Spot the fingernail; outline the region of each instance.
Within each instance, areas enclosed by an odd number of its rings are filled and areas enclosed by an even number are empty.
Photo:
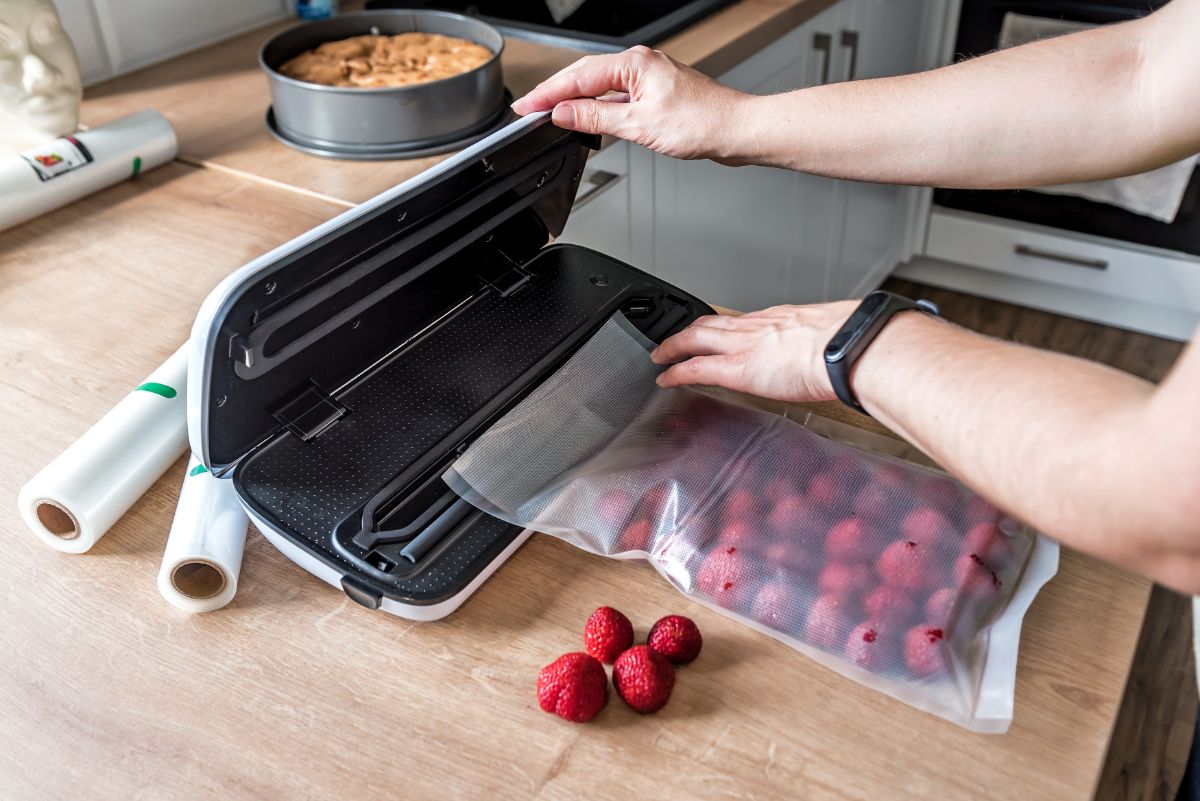
[[[659,374],[655,379],[656,385],[662,386],[663,384],[665,374]]]
[[[553,109],[552,116],[552,121],[557,125],[564,128],[571,128],[575,125],[576,119],[576,114],[573,106],[566,104],[559,104]]]

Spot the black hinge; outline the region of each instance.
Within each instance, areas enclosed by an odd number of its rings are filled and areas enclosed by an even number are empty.
[[[271,411],[272,416],[285,426],[303,441],[312,439],[328,429],[347,412],[347,408],[310,380],[309,384],[301,389],[293,398]]]

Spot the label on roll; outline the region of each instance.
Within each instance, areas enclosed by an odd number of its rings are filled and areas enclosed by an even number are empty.
[[[41,181],[47,181],[92,162],[93,157],[84,145],[72,136],[57,139],[45,145],[22,152],[20,156],[30,164]]]

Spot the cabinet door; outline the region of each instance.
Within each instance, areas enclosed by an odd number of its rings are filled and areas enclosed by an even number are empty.
[[[821,221],[828,209],[832,184],[825,180],[770,167],[727,167],[706,161],[679,161],[657,156],[654,161],[654,210],[653,269],[658,274],[712,304],[747,311],[782,303],[820,300],[824,292],[829,224]],[[762,94],[792,90],[819,81],[831,52],[812,48],[815,25],[837,8],[796,29],[720,78],[722,82],[740,90]]]
[[[563,233],[557,241],[585,246],[627,262],[633,263],[634,226],[632,216],[630,165],[631,144],[618,140],[594,155],[588,160],[574,206]]]
[[[914,191],[908,188],[877,184],[838,181],[835,204],[840,229],[840,248],[829,272],[828,297],[832,299],[863,295],[875,287],[895,268],[903,244],[908,206]],[[848,3],[845,24],[836,34],[835,69],[839,78],[850,79],[874,78],[912,72],[919,67],[925,16],[925,0],[853,0]]]

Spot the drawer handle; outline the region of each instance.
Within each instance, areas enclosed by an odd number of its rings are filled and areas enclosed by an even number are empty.
[[[820,83],[819,85],[823,85],[829,83],[832,45],[832,37],[826,33],[816,32],[813,37],[813,49],[823,53],[823,58]]]
[[[1105,271],[1109,266],[1109,262],[1103,259],[1082,257],[1066,253],[1045,250],[1024,244],[1016,244],[1013,251],[1018,255],[1054,261],[1070,265]]]
[[[856,79],[857,75],[857,68],[859,35],[857,31],[841,30],[840,45],[845,48],[849,48],[850,52],[850,60],[847,80],[852,81]]]
[[[572,210],[577,210],[618,184],[623,176],[619,174],[602,170],[595,170],[586,179],[587,188],[577,196],[572,206]]]

